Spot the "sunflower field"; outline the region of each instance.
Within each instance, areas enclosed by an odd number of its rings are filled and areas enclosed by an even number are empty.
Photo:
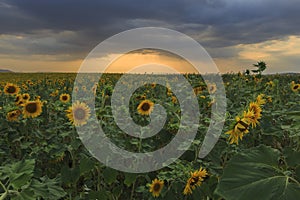
[[[222,74],[226,92],[227,109],[225,123],[221,135],[213,149],[203,158],[199,158],[198,154],[210,122],[212,108],[216,102],[212,95],[219,89],[213,82],[206,85],[201,76],[196,74],[183,74],[189,83],[198,102],[200,113],[197,135],[188,149],[179,159],[159,170],[147,173],[126,173],[108,167],[94,158],[78,137],[76,127],[86,127],[93,113],[88,101],[72,101],[72,93],[83,90],[91,91],[95,98],[95,111],[99,124],[113,143],[122,148],[134,152],[148,152],[162,147],[169,143],[176,134],[179,128],[181,117],[180,103],[170,87],[154,83],[146,83],[135,91],[130,97],[129,108],[130,114],[134,122],[142,126],[149,124],[149,117],[156,104],[160,104],[166,111],[167,120],[158,134],[149,138],[143,139],[128,135],[119,128],[112,116],[111,100],[115,85],[123,74],[104,74],[96,84],[79,87],[73,85],[77,74],[67,73],[46,73],[42,74],[0,73],[0,199],[24,200],[45,199],[53,200],[68,199],[72,200],[87,199],[111,200],[122,199],[180,199],[253,200],[278,199],[287,200],[300,199],[300,74],[270,75]],[[167,75],[176,82],[179,75]],[[178,84],[183,93],[185,88]],[[122,116],[122,107],[119,113]],[[133,75],[132,80],[138,75]]]

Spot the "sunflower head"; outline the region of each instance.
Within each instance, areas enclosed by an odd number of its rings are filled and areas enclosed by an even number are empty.
[[[251,102],[249,106],[249,109],[247,109],[251,112],[252,111],[254,115],[255,119],[259,120],[261,118],[262,114],[261,115],[262,109],[260,106],[261,105],[256,102]]]
[[[81,126],[87,123],[88,118],[89,120],[90,114],[90,109],[88,105],[82,102],[77,101],[71,105],[66,112],[67,113],[66,115],[71,123],[76,126]]]
[[[18,104],[18,102],[22,101],[23,99],[21,94],[17,94],[15,99],[15,103]]]
[[[297,84],[293,81],[291,84],[291,90],[294,92],[298,92],[296,91],[300,90],[300,84]]]
[[[266,86],[272,87],[272,89],[275,85],[276,84],[272,81],[270,81],[266,83]]]
[[[27,93],[26,93],[22,95],[22,99],[26,101],[30,100],[30,95]]]
[[[38,116],[42,113],[42,109],[43,103],[41,101],[37,100],[35,101],[28,101],[23,104],[23,117],[26,118],[34,118]]]
[[[259,94],[261,95],[258,95],[256,99],[256,103],[260,106],[266,104],[266,100],[264,99],[265,95],[263,94]]]
[[[248,118],[243,118],[238,121],[236,123],[234,127],[235,132],[242,132],[240,133],[245,134],[249,132],[248,128],[250,124],[250,122],[246,119]]]
[[[8,121],[18,121],[19,116],[21,115],[21,111],[19,110],[14,110],[9,112],[8,112],[6,117]]]
[[[209,175],[208,174],[206,170],[201,167],[200,169],[193,172],[190,172],[190,176],[187,181],[186,185],[183,192],[184,195],[192,194],[192,190],[193,190],[197,187],[195,186],[200,186],[202,182],[203,182],[205,177]]]
[[[194,94],[197,96],[202,93],[202,89],[203,90],[201,86],[200,86],[193,88]]]
[[[177,96],[175,96],[170,97],[172,98],[172,101],[175,105],[178,101],[176,97]]]
[[[210,94],[211,94],[215,93],[217,89],[216,84],[212,84],[210,82],[207,86],[207,88]]]
[[[259,105],[254,102],[251,102],[248,110],[246,111],[244,111],[244,118],[248,123],[252,125],[252,128],[255,128],[259,123],[259,119],[261,119],[262,113],[261,115],[262,110]]]
[[[151,111],[152,112],[154,105],[154,103],[152,101],[148,100],[144,100],[138,105],[137,109],[138,113],[142,115],[150,115]]]
[[[150,186],[149,192],[150,191],[154,197],[158,197],[160,194],[162,190],[164,185],[164,181],[162,180],[158,180],[156,177],[152,182]]]
[[[242,139],[243,135],[243,133],[239,131],[237,132],[236,133],[235,129],[233,129],[228,131],[224,134],[228,134],[229,136],[229,140],[231,145],[232,144],[234,143],[238,145],[239,139]]]
[[[60,99],[61,102],[66,103],[70,101],[70,95],[65,93],[64,93],[62,94],[61,94],[59,99]]]
[[[20,89],[17,85],[11,83],[7,83],[4,88],[4,93],[7,94],[14,95],[19,93]]]

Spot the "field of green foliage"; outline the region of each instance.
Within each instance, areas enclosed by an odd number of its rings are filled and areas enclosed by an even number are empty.
[[[192,74],[183,75],[191,85],[198,101],[200,113],[198,132],[188,151],[170,165],[156,171],[140,174],[126,173],[107,167],[92,156],[79,139],[76,128],[86,126],[91,114],[91,109],[87,102],[72,102],[72,91],[89,90],[95,94],[95,110],[99,123],[108,137],[118,146],[133,152],[146,152],[155,150],[167,144],[177,133],[181,118],[180,105],[171,88],[154,83],[148,83],[136,90],[130,98],[129,109],[134,122],[143,126],[149,124],[149,116],[155,104],[161,104],[168,113],[166,123],[157,135],[146,139],[142,139],[130,136],[120,130],[112,117],[111,100],[115,84],[123,74],[104,74],[96,85],[79,88],[72,86],[77,74],[34,74],[0,73],[0,200],[9,199],[15,200],[46,199],[68,199],[72,200],[87,199],[111,200],[120,199],[168,199],[172,200],[191,199],[235,199],[248,200],[283,199],[287,200],[300,199],[300,75],[295,74],[277,75],[263,75],[229,74],[222,75],[226,91],[227,107],[225,124],[218,142],[207,156],[201,159],[197,156],[210,121],[211,109],[216,100],[210,94],[214,94],[219,89],[214,83],[206,84],[200,75]],[[167,75],[176,81],[178,75]]]

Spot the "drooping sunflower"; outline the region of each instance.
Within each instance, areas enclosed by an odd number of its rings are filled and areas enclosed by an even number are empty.
[[[293,81],[291,84],[291,90],[294,92],[298,92],[296,91],[300,90],[300,84],[297,84]]]
[[[35,100],[37,101],[28,101],[23,104],[23,117],[26,118],[34,118],[38,116],[42,113],[42,109],[43,103],[39,100]]]
[[[204,179],[208,174],[206,170],[201,167],[200,169],[193,172],[190,172],[190,177],[187,181],[186,185],[184,189],[183,194],[186,195],[192,194],[192,191],[197,187],[195,186],[200,186]]]
[[[248,133],[249,133],[249,129],[248,129],[250,124],[247,118],[240,118],[238,115],[235,120],[236,120],[236,122],[231,130],[228,131],[224,134],[229,134],[230,136],[229,135],[230,144],[234,144],[232,143],[238,144],[239,140],[242,140],[243,136]]]
[[[19,86],[16,85],[11,83],[7,83],[4,88],[4,93],[7,94],[13,95],[18,94],[20,90]]]
[[[138,105],[137,109],[138,113],[142,115],[150,115],[150,114],[152,111],[154,107],[154,103],[152,101],[148,100],[144,100]]]
[[[70,101],[70,95],[65,93],[64,93],[62,94],[61,94],[59,99],[60,99],[61,102],[66,103]]]
[[[8,112],[6,117],[8,121],[18,121],[19,116],[21,115],[21,111],[19,110],[14,110],[9,112]]]
[[[255,118],[254,111],[252,110],[246,110],[248,111],[244,111],[243,116],[247,124],[252,125],[253,129],[255,127],[258,122],[259,121]]]
[[[66,109],[67,114],[66,115],[72,124],[76,126],[81,126],[87,123],[87,119],[88,120],[90,116],[90,111],[91,113],[89,106],[83,102],[76,101],[76,102],[72,104],[73,105],[69,107],[67,111]]]
[[[149,191],[151,192],[154,197],[158,197],[160,194],[162,190],[164,185],[164,181],[162,180],[158,180],[156,177],[153,181],[152,179],[152,183],[151,183]]]

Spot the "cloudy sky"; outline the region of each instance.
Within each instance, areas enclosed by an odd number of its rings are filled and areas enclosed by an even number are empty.
[[[108,1],[100,0],[0,0],[0,69],[7,69],[24,72],[37,71],[76,71],[90,51],[98,44],[104,40],[116,34],[129,29],[149,26],[169,28],[185,34],[197,41],[206,49],[222,72],[241,71],[250,67],[255,63],[262,60],[266,62],[268,66],[267,73],[286,72],[300,72],[300,0],[184,0],[112,0]],[[126,62],[131,62],[128,57]]]

